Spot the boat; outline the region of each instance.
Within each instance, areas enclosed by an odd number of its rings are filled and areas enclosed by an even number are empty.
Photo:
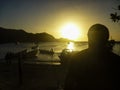
[[[32,49],[38,49],[39,47],[40,46],[36,45],[32,47],[30,48]]]
[[[53,49],[49,50],[39,49],[41,55],[42,54],[53,55],[54,53]]]
[[[38,50],[31,50],[33,51],[29,51],[25,53],[23,53],[22,57],[25,58],[33,58],[37,56]]]
[[[37,56],[38,50],[37,49],[33,50],[28,50],[26,49],[17,53],[9,52],[6,53],[5,58],[6,60],[11,59],[23,58],[24,59],[29,58],[33,58]]]

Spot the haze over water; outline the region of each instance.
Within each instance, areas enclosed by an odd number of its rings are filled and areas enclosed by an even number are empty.
[[[39,49],[48,50],[50,50],[52,48],[54,50],[55,54],[52,58],[50,55],[46,55],[40,54],[37,56],[37,60],[42,60],[44,61],[51,60],[55,61],[53,60],[58,60],[59,62],[60,58],[59,60],[58,56],[62,51],[64,49],[69,49],[71,51],[80,51],[87,48],[88,46],[88,44],[86,43],[77,43],[69,42],[71,43],[63,42],[48,42],[42,43],[43,42],[39,43]],[[23,50],[28,49],[28,50],[32,48],[31,47],[35,46],[35,44],[31,43],[21,43],[17,45],[13,43],[9,43],[11,44],[1,44],[0,47],[0,59],[4,58],[5,54],[8,52],[18,53],[19,52]],[[116,44],[113,49],[113,53],[114,52],[119,55],[120,55],[120,45],[118,44]]]

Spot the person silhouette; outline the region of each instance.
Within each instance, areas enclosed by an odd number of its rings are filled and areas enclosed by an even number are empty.
[[[84,50],[77,53],[71,57],[71,59],[67,75],[65,80],[64,89],[65,90],[108,90],[120,90],[120,86],[119,88],[120,82],[120,56],[117,55],[112,52],[108,47],[109,31],[107,27],[101,24],[95,24],[91,26],[88,32],[88,48]]]

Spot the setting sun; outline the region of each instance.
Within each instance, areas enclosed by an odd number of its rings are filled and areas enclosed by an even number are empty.
[[[64,25],[61,30],[61,34],[63,38],[68,38],[66,39],[74,40],[78,39],[79,35],[80,35],[80,31],[77,25],[73,23],[69,23],[65,25]]]

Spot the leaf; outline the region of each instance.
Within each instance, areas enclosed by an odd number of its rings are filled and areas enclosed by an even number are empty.
[[[118,10],[120,10],[120,4],[118,7]]]

